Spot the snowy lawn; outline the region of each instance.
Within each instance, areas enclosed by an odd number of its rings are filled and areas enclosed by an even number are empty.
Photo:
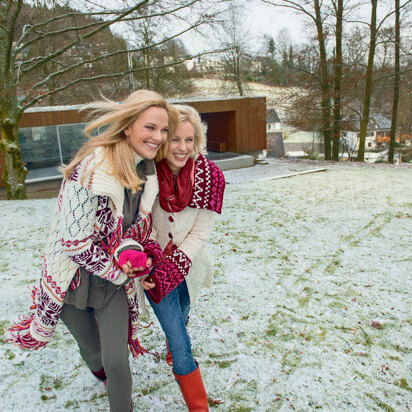
[[[319,410],[332,411],[410,411],[412,403],[412,168],[380,166],[326,165],[330,170],[278,180],[259,180],[259,169],[265,179],[278,162],[270,160],[268,165],[224,173],[228,181],[223,212],[212,238],[212,248],[216,257],[215,282],[212,288],[203,292],[193,309],[189,326],[195,353],[210,397],[223,402],[213,406],[212,410],[231,411]],[[3,342],[0,349],[0,411],[104,411],[109,408],[104,386],[96,382],[80,359],[74,340],[60,322],[54,338],[47,347],[35,352],[23,352]],[[27,286],[38,278],[41,267],[41,256],[55,199],[18,202],[0,201],[0,303],[1,340],[5,339],[4,328],[30,305]],[[163,360],[158,365],[153,356],[145,356],[132,363],[135,411],[184,411],[182,399],[169,367]],[[164,355],[164,339],[155,320],[153,327],[142,328],[141,341],[143,345]],[[326,166],[320,163],[305,168]],[[290,172],[291,163],[283,163]]]

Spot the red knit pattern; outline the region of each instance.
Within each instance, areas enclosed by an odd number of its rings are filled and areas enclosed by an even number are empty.
[[[160,260],[162,256],[162,251],[159,245],[156,241],[151,240],[147,240],[149,241],[144,242],[142,246],[144,247],[144,251],[147,255],[152,257],[153,261],[152,266],[155,266]]]
[[[225,183],[224,177],[222,171],[212,162],[207,159],[202,155],[199,155],[196,161],[195,175],[192,198],[188,206],[192,208],[205,209],[213,211],[219,214],[221,213]]]
[[[157,304],[161,301],[161,299],[169,293],[180,284],[188,273],[192,263],[190,259],[181,250],[177,249],[174,252],[163,260],[157,265],[155,270],[151,277],[155,284],[155,288],[148,290],[147,293],[153,302]]]

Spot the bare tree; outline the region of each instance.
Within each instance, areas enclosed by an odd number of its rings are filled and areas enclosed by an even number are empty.
[[[3,160],[3,172],[2,179],[6,187],[8,199],[26,199],[25,178],[28,171],[22,161],[18,138],[18,126],[19,120],[24,111],[42,100],[82,82],[90,82],[107,78],[123,77],[128,75],[129,69],[121,68],[114,72],[110,71],[102,74],[94,74],[87,70],[74,78],[61,83],[56,83],[50,88],[54,80],[69,72],[101,62],[110,57],[123,55],[129,52],[141,52],[146,49],[157,47],[198,26],[198,19],[188,23],[182,27],[170,30],[168,36],[156,42],[130,50],[122,49],[68,62],[68,54],[76,55],[76,46],[83,41],[91,38],[106,29],[120,22],[129,21],[140,21],[148,17],[177,15],[181,13],[190,16],[191,7],[206,1],[202,0],[185,0],[180,2],[165,0],[151,0],[152,9],[149,16],[141,9],[148,4],[150,0],[129,1],[120,1],[118,9],[104,7],[97,2],[90,0],[83,1],[81,5],[83,11],[70,9],[35,24],[20,23],[23,0],[0,1],[0,150]],[[44,54],[38,54],[26,58],[23,52],[42,42],[49,42],[56,37],[65,34],[75,33],[74,39],[68,37],[56,48]],[[23,89],[20,87],[29,74],[40,70],[50,62],[56,63],[51,72],[36,82]],[[68,21],[73,23],[60,29],[49,30],[50,23]],[[169,61],[160,67],[170,67],[185,60],[185,57],[176,61]],[[54,8],[55,3],[44,0],[36,3]],[[80,16],[89,18],[87,24],[82,24],[75,18]],[[23,26],[22,31],[18,31],[18,26]],[[141,72],[145,68],[138,68]]]
[[[343,0],[332,0],[332,4],[334,9],[336,18],[335,29],[334,77],[333,78],[334,82],[333,99],[333,120],[332,137],[333,145],[332,156],[333,160],[338,161],[339,159],[339,153],[341,129],[342,113],[342,91],[343,69],[343,53],[342,49],[343,31]]]
[[[245,73],[247,70],[247,62],[250,58],[249,51],[250,34],[244,22],[245,18],[245,13],[244,6],[240,3],[231,2],[222,21],[222,29],[219,33],[220,40],[218,42],[221,48],[227,50],[222,54],[223,68],[224,92],[231,94],[233,88],[237,94],[242,97],[245,93],[247,85],[247,79]]]
[[[331,96],[330,85],[331,77],[328,65],[328,61],[326,45],[326,40],[325,21],[326,17],[322,12],[322,4],[320,0],[304,0],[300,1],[288,0],[261,0],[262,2],[273,6],[289,8],[308,17],[315,26],[317,36],[319,59],[319,76],[317,76],[321,91],[322,130],[324,139],[325,155],[325,159],[329,161],[332,157],[331,134]]]
[[[394,152],[396,132],[397,128],[398,110],[400,90],[400,0],[395,0],[395,42],[394,46],[395,52],[394,75],[393,84],[393,91],[392,114],[390,136],[390,140],[388,156],[388,162],[393,164],[394,160]]]
[[[359,161],[364,161],[365,143],[367,131],[367,127],[369,122],[370,107],[372,92],[373,71],[377,34],[377,8],[378,0],[370,0],[371,4],[371,15],[369,27],[370,31],[368,55],[367,65],[365,77],[365,81],[363,103],[362,117],[361,118],[360,126],[359,145],[357,159]]]
[[[369,118],[373,89],[375,84],[385,78],[400,75],[400,70],[396,71],[388,76],[386,75],[373,79],[375,50],[377,46],[378,33],[383,30],[385,22],[394,14],[407,6],[412,0],[407,0],[405,1],[393,10],[389,11],[378,23],[377,18],[377,14],[378,0],[370,0],[371,6],[371,14],[370,23],[368,23],[370,35],[369,40],[368,56],[367,65],[365,73],[365,78],[362,114],[361,118],[360,127],[359,146],[357,158],[358,161],[364,161],[365,147],[365,143]]]

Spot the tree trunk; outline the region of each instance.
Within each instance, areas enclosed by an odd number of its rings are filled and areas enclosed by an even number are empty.
[[[0,150],[3,160],[3,167],[2,180],[6,188],[7,199],[27,199],[25,183],[27,172],[25,165],[22,161],[20,147],[18,139],[18,121],[21,115],[19,114],[7,113],[3,107],[0,116]]]
[[[335,52],[334,75],[334,94],[333,117],[333,129],[332,133],[333,147],[333,160],[338,161],[339,159],[340,136],[341,132],[342,100],[342,45],[343,13],[343,0],[337,0],[335,38]]]
[[[237,51],[235,59],[235,66],[236,80],[239,96],[243,96],[244,93],[243,90],[242,82],[240,64],[240,55]]]
[[[322,120],[322,130],[324,138],[325,150],[325,160],[331,160],[331,140],[330,117],[331,119],[330,106],[329,79],[327,61],[327,57],[325,43],[325,37],[323,30],[323,26],[319,0],[314,0],[314,5],[316,16],[316,25],[320,56],[321,87]]]
[[[388,162],[393,164],[394,160],[394,155],[395,141],[397,125],[398,109],[400,86],[400,9],[399,11],[400,4],[400,0],[395,0],[395,70],[393,91],[392,114],[390,136],[390,141],[388,157]]]
[[[371,99],[373,88],[372,82],[374,58],[376,45],[377,26],[377,4],[378,0],[371,0],[372,9],[371,13],[370,36],[368,60],[365,79],[365,83],[362,116],[360,124],[359,149],[358,150],[357,161],[364,161],[365,147],[367,128],[369,122],[370,106]]]

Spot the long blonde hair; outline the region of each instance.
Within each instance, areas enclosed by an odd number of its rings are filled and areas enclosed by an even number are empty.
[[[202,154],[207,154],[206,145],[206,134],[207,128],[206,124],[202,122],[199,114],[193,107],[186,105],[173,104],[173,107],[178,110],[179,114],[179,118],[180,124],[188,121],[193,124],[194,130],[194,150],[191,156],[195,159],[197,158],[199,153]],[[174,136],[174,134],[169,134],[167,142],[160,148],[157,154],[156,159],[158,162],[166,157],[167,153],[168,146],[171,140]]]
[[[142,182],[136,174],[134,159],[134,151],[127,142],[124,130],[134,122],[145,109],[154,106],[163,108],[167,111],[169,123],[168,137],[174,135],[179,122],[179,115],[176,109],[157,93],[146,90],[138,90],[130,95],[123,103],[117,103],[109,100],[91,103],[85,106],[84,109],[91,109],[92,120],[83,131],[88,140],[79,150],[71,162],[62,169],[65,179],[68,180],[79,163],[99,147],[103,148],[103,159],[99,164],[107,159],[111,167],[109,173],[115,177],[124,187],[129,188],[134,192],[139,189]],[[107,127],[95,137],[91,137],[91,132],[105,126]]]

